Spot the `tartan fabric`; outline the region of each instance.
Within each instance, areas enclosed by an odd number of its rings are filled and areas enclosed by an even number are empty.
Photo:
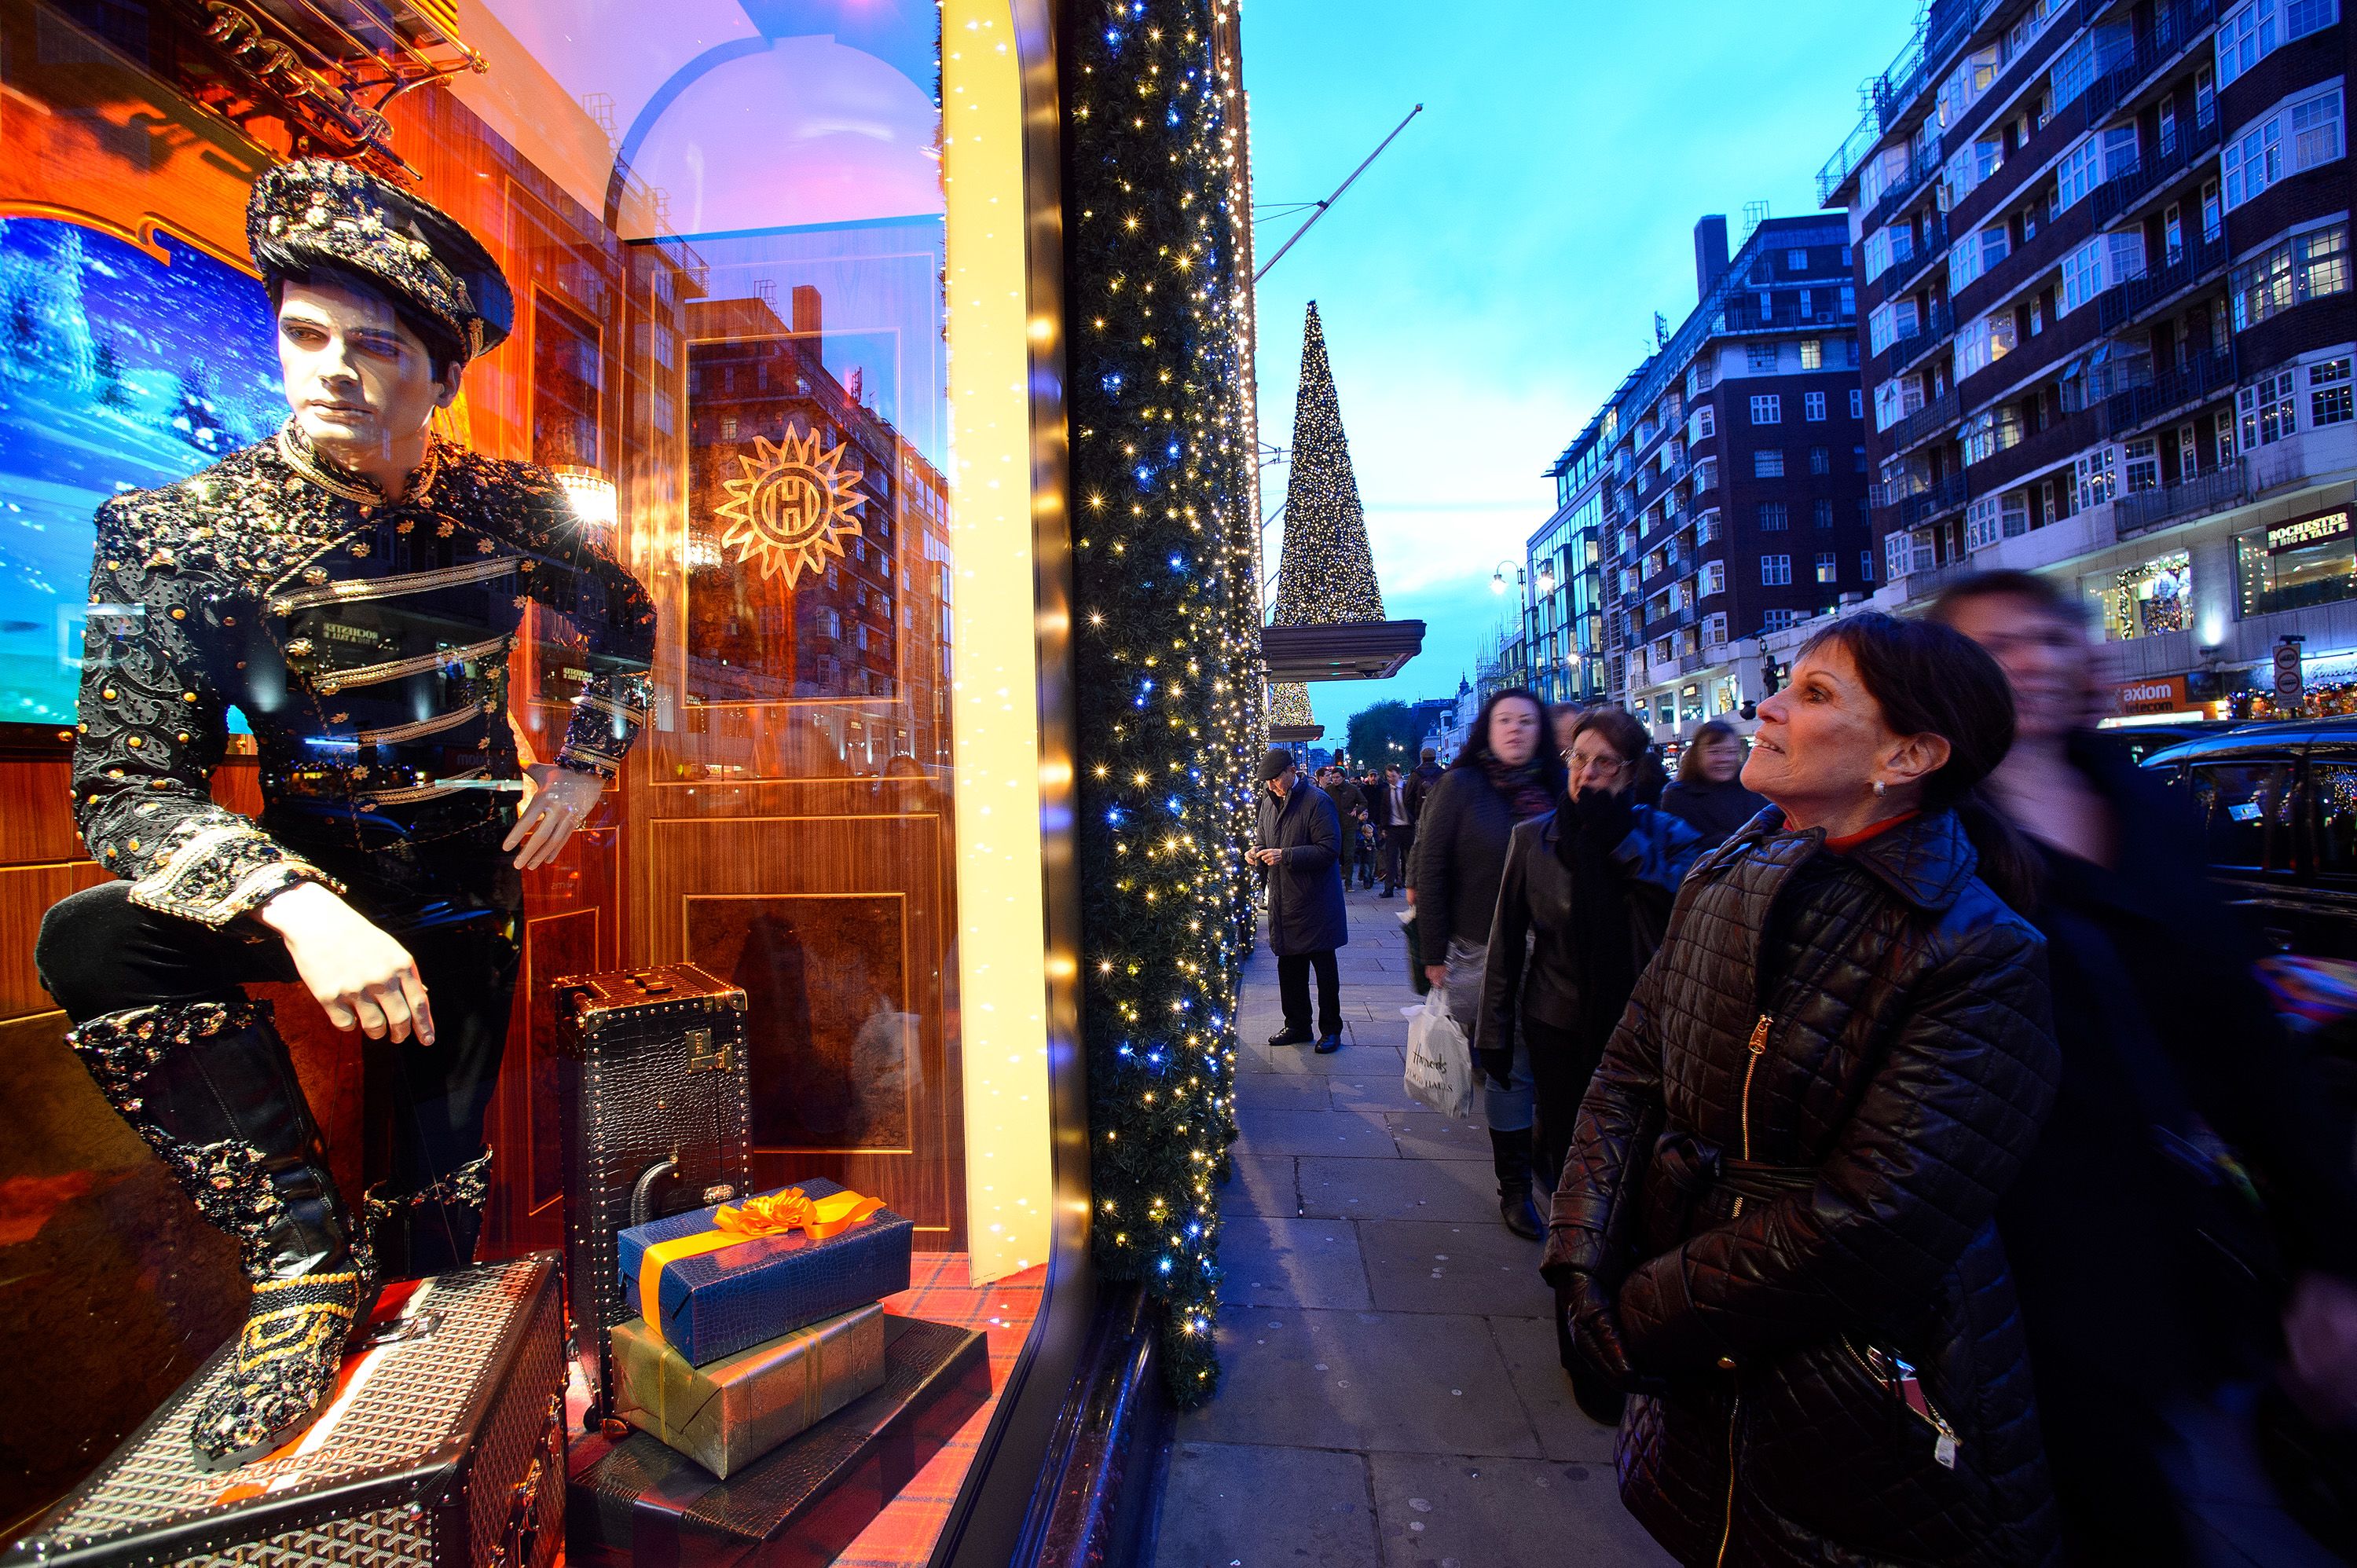
[[[968,1254],[917,1252],[913,1257],[910,1289],[882,1299],[887,1313],[985,1331],[991,1367],[993,1396],[835,1561],[835,1568],[919,1568],[928,1562],[1003,1390],[1040,1308],[1046,1271],[1043,1264],[977,1289],[968,1283]]]

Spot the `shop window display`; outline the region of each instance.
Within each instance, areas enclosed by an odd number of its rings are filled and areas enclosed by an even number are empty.
[[[1045,1251],[1041,1195],[1015,1215],[1048,1147],[991,1145],[1023,1179],[969,1194],[965,1008],[998,985],[1036,1031],[1044,959],[974,974],[959,914],[972,869],[958,826],[978,737],[960,720],[952,660],[997,626],[1036,658],[1030,600],[957,601],[973,551],[948,482],[952,209],[944,188],[942,14],[935,7],[706,1],[607,7],[594,30],[553,0],[389,7],[403,91],[324,143],[339,88],[288,110],[178,7],[0,0],[0,720],[67,730],[118,699],[107,674],[190,609],[149,581],[185,569],[190,529],[271,535],[336,510],[332,563],[275,558],[268,590],[318,620],[277,638],[288,680],[271,688],[225,625],[207,659],[248,679],[186,682],[188,710],[123,732],[168,790],[115,756],[85,757],[81,795],[138,783],[122,823],[84,822],[91,850],[157,882],[162,912],[235,922],[290,880],[360,880],[279,822],[285,800],[332,801],[411,872],[426,839],[409,808],[474,811],[498,838],[524,798],[557,800],[565,771],[597,779],[559,859],[516,872],[485,845],[466,897],[421,895],[404,918],[499,930],[483,985],[429,976],[453,1032],[479,1038],[454,1158],[418,1163],[386,1121],[385,1084],[416,1065],[350,1042],[285,974],[252,975],[287,1037],[274,1091],[316,1114],[316,1187],[424,1202],[442,1248],[382,1249],[386,1270],[418,1273],[565,1241],[555,978],[687,961],[742,992],[755,1184],[838,1183],[911,1221],[920,1274],[944,1304],[991,1283],[1019,1343]],[[468,307],[452,317],[465,368],[404,493],[358,483],[289,424],[270,263],[246,238],[249,192],[307,167],[331,167],[255,220],[365,237],[370,254],[484,252]],[[43,1243],[116,1246],[87,1273],[92,1334],[31,1357],[33,1382],[70,1409],[73,1440],[0,1489],[8,1518],[48,1499],[184,1378],[245,1311],[231,1262],[156,1269],[210,1246],[110,1124],[85,1117],[56,1146],[105,1145],[75,1179],[132,1182],[116,1208],[162,1210],[151,1257],[117,1245],[118,1214],[96,1203],[69,1212]],[[119,1104],[159,1103],[104,1031],[86,1036],[91,1077]],[[213,1459],[235,1461],[286,1435],[317,1391],[296,1385]],[[222,465],[222,480],[264,479],[180,517],[140,498]],[[107,505],[152,527],[92,579],[93,516]],[[108,883],[62,827],[46,899]],[[174,857],[210,833],[244,855],[199,878]],[[344,586],[426,572],[466,576],[393,599]],[[236,1035],[268,1024],[228,1001],[188,1028]],[[199,1128],[135,1123],[156,1147],[218,1144]],[[48,1018],[49,1000],[20,985],[9,1019]],[[186,831],[154,815],[167,793],[188,805]]]
[[[2343,510],[2237,535],[2236,545],[2244,617],[2357,598],[2357,532],[2352,532],[2351,510]]]
[[[2087,590],[2097,609],[2106,640],[2121,640],[2186,629],[2191,592],[2190,559],[2185,552],[2178,552],[2127,570],[2088,580]]]

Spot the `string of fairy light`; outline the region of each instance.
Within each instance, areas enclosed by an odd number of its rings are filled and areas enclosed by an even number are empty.
[[[1165,1378],[1180,1404],[1194,1404],[1217,1388],[1219,1187],[1233,1128],[1237,987],[1250,916],[1243,866],[1262,696],[1252,456],[1242,334],[1249,318],[1249,280],[1236,264],[1242,227],[1238,84],[1225,77],[1212,42],[1232,0],[1113,0],[1065,10],[1067,284],[1079,721],[1084,1032],[1089,1052],[1095,1258],[1111,1277],[1142,1281],[1162,1309]]]

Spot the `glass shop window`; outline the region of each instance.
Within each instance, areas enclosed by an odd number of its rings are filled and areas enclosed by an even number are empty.
[[[2123,640],[2187,628],[2190,604],[2190,571],[2188,553],[2178,552],[2123,571],[2088,578],[2088,592],[2097,609],[2106,640]]]
[[[2290,865],[2293,768],[2283,761],[2197,766],[2190,771],[2193,799],[2203,827],[2208,858],[2212,865],[2240,869],[2287,870]]]

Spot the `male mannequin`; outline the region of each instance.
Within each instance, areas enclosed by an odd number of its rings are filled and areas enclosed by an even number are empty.
[[[176,486],[117,497],[100,510],[74,778],[78,820],[91,854],[121,878],[62,900],[43,922],[38,967],[76,1026],[69,1038],[111,1101],[164,1159],[206,1219],[237,1240],[254,1294],[231,1377],[196,1416],[191,1437],[199,1463],[222,1468],[266,1455],[307,1423],[330,1391],[348,1330],[365,1321],[380,1279],[463,1265],[475,1244],[490,1153],[480,1143],[515,985],[522,871],[547,863],[595,805],[642,722],[654,616],[645,593],[582,528],[544,471],[447,446],[428,422],[457,397],[465,364],[506,337],[513,305],[496,262],[457,222],[393,186],[347,166],[312,160],[273,168],[254,186],[247,237],[276,304],[280,356],[292,417],[279,434]],[[396,1055],[391,1192],[371,1195],[365,1233],[334,1187],[319,1134],[267,1009],[246,1000],[242,982],[300,979],[339,1028],[386,1042]],[[563,748],[525,806],[505,693],[508,650],[532,600],[569,618],[590,669]],[[264,811],[252,821],[213,805],[208,789],[232,705],[245,714],[259,744]]]

